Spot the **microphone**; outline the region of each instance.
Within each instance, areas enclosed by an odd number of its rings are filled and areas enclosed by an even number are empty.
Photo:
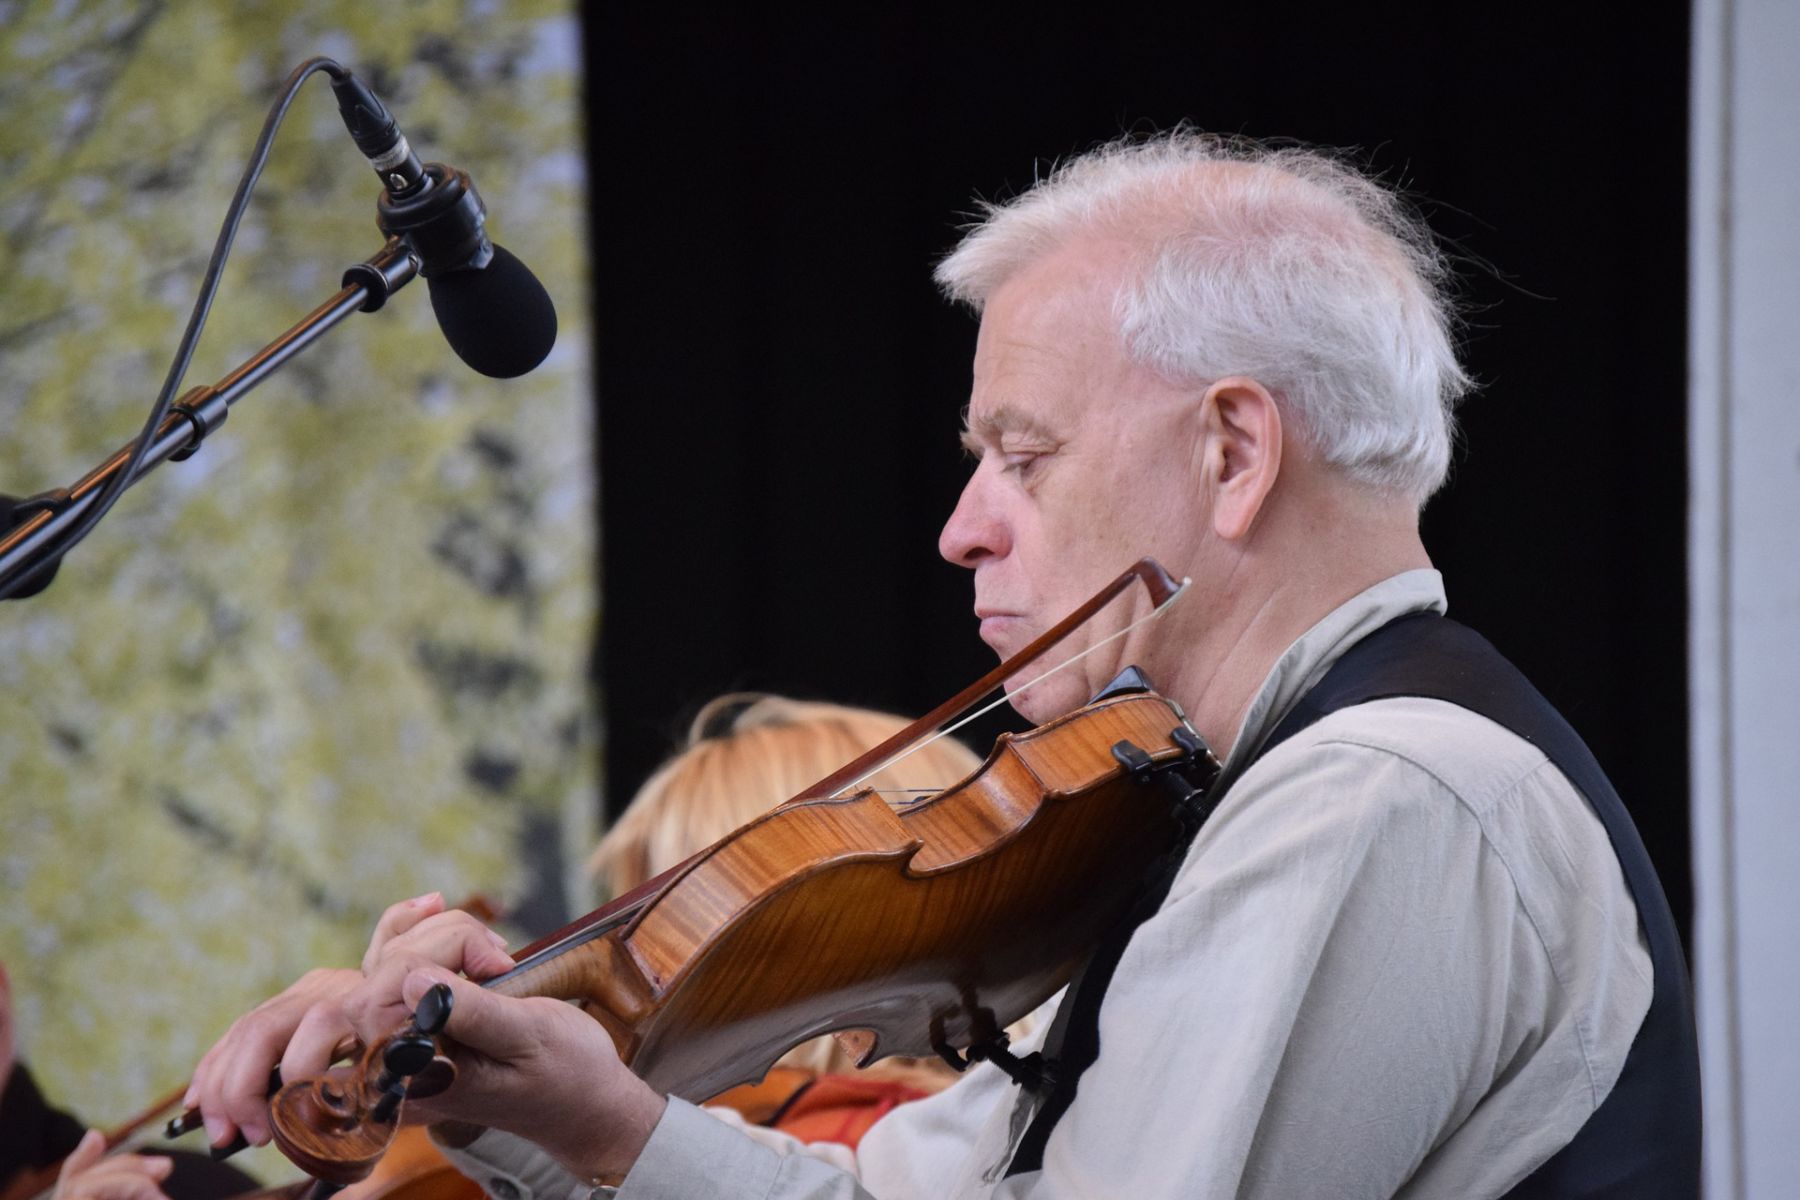
[[[512,379],[540,365],[554,344],[557,328],[555,309],[541,282],[516,257],[490,240],[485,229],[486,208],[467,173],[439,163],[421,163],[385,106],[365,84],[346,71],[331,78],[340,111],[352,138],[382,180],[384,189],[378,203],[378,225],[386,235],[401,238],[419,262],[437,321],[452,349],[469,366],[488,377]]]

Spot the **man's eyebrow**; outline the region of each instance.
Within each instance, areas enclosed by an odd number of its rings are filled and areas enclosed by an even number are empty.
[[[971,453],[978,453],[984,442],[994,440],[1005,433],[1022,433],[1033,437],[1054,440],[1051,431],[1038,417],[1014,406],[1002,404],[977,416],[972,416],[968,409],[964,409],[964,427],[960,439],[963,448]]]

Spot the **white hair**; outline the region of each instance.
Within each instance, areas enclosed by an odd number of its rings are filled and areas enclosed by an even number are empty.
[[[1401,493],[1420,506],[1443,482],[1449,470],[1455,405],[1472,383],[1456,360],[1446,261],[1424,221],[1394,192],[1329,155],[1306,147],[1274,147],[1180,129],[1148,140],[1120,139],[1057,166],[1050,175],[1010,202],[982,205],[981,217],[934,273],[947,295],[980,310],[994,291],[1020,270],[1080,238],[1116,239],[1134,248],[1132,268],[1114,303],[1122,337],[1132,358],[1171,377],[1208,383],[1230,375],[1250,376],[1269,388],[1298,432],[1322,457],[1362,483]]]

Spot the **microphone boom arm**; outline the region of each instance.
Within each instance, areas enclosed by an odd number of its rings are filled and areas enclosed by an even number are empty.
[[[345,271],[339,292],[214,385],[192,388],[174,404],[126,488],[167,459],[183,460],[197,450],[203,438],[223,423],[232,404],[355,311],[376,312],[393,293],[416,277],[420,265],[400,239],[394,237],[375,255]],[[50,568],[51,561],[68,547],[61,546],[61,533],[76,522],[131,458],[135,438],[65,491],[54,491],[32,498],[38,511],[0,538],[0,598],[10,597],[29,576]]]

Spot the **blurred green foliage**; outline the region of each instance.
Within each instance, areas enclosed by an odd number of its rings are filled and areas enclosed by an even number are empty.
[[[516,900],[530,888],[582,907],[579,864],[592,839],[597,783],[587,665],[596,607],[578,21],[569,5],[549,0],[235,3],[0,2],[0,487],[21,494],[68,483],[134,434],[168,364],[232,191],[279,82],[304,57],[326,52],[375,82],[421,154],[470,169],[488,201],[494,234],[544,278],[562,316],[559,346],[543,369],[512,383],[476,377],[445,348],[419,283],[374,315],[357,315],[252,394],[193,460],[165,465],[128,493],[41,597],[0,606],[0,951],[18,994],[22,1049],[51,1096],[94,1123],[120,1119],[178,1081],[234,1016],[313,965],[355,963],[374,917],[391,901],[434,889]],[[375,179],[344,133],[323,76],[314,76],[291,111],[243,227],[188,385],[214,381],[331,294],[344,267],[376,251]]]

